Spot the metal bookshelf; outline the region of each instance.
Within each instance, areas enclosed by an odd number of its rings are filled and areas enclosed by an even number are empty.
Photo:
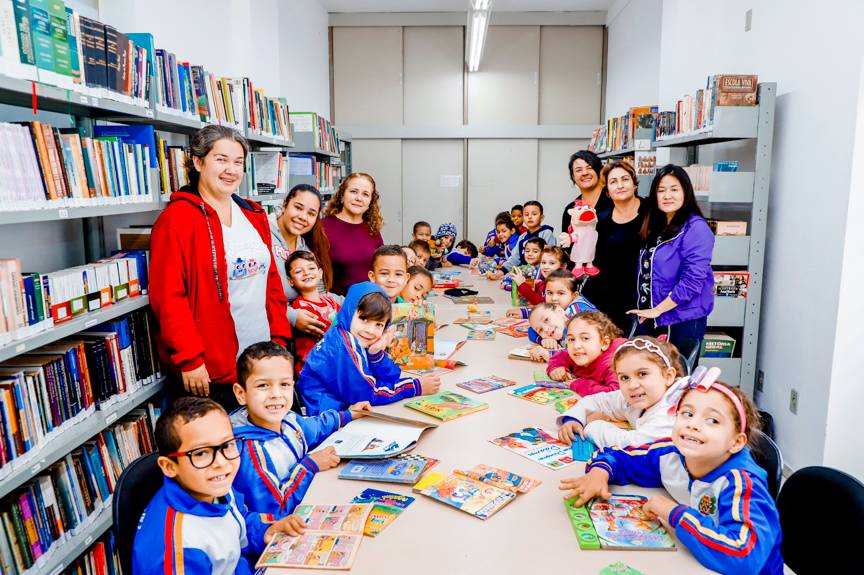
[[[716,236],[712,265],[732,267],[749,272],[750,276],[746,298],[715,297],[715,307],[708,319],[709,327],[742,329],[742,334],[736,346],[741,357],[725,358],[700,358],[700,364],[721,367],[725,381],[738,385],[752,396],[755,386],[760,314],[762,293],[770,173],[772,157],[776,83],[760,83],[758,91],[759,105],[754,107],[716,107],[714,115],[714,122],[711,128],[694,133],[658,138],[656,147],[683,147],[692,148],[693,157],[697,159],[700,146],[739,140],[756,140],[754,170],[750,172],[712,172],[707,200],[719,208],[731,204],[749,206],[751,215],[748,227],[749,236]]]
[[[57,544],[32,567],[28,572],[39,573],[50,575],[59,575],[105,533],[112,527],[112,499],[110,498],[101,508],[94,512],[88,523],[82,525],[77,533],[62,543]]]
[[[630,157],[635,165],[635,154],[638,152],[645,152],[650,153],[655,150],[655,140],[653,130],[644,128],[637,128],[633,137],[634,143],[640,142],[639,148],[633,145],[626,148],[598,153],[597,155],[601,160],[612,161]],[[637,175],[639,195],[643,197],[647,197],[649,192],[651,183],[653,176],[649,175]]]

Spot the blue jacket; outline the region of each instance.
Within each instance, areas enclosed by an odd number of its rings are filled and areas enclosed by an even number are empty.
[[[351,404],[361,401],[369,401],[373,406],[391,403],[422,394],[419,379],[404,376],[400,369],[383,351],[370,356],[355,336],[350,333],[350,325],[360,300],[363,296],[374,291],[387,295],[380,287],[370,282],[363,282],[351,286],[334,324],[310,352],[298,382],[298,389],[310,415],[316,415],[328,409],[344,410]]]
[[[607,448],[595,453],[586,466],[586,472],[597,466],[610,473],[609,483],[619,485],[633,483],[646,487],[664,487],[680,504],[670,512],[669,521],[678,538],[705,567],[726,574],[782,575],[784,566],[781,551],[781,531],[778,512],[767,488],[765,471],[754,462],[748,447],[733,455],[724,463],[702,478],[693,478],[686,469],[684,458],[669,438],[643,445],[621,448]]]
[[[314,449],[330,435],[351,421],[350,411],[325,411],[316,417],[302,417],[293,412],[287,413],[282,422],[282,432],[278,433],[255,425],[249,421],[247,408],[241,407],[233,412],[230,417],[236,435],[244,437],[245,445],[241,453],[240,467],[233,484],[234,490],[243,496],[248,507],[254,511],[271,514],[279,518],[289,515],[302,500],[319,468],[309,456],[308,452]]]
[[[506,243],[497,243],[491,246],[484,246],[481,253],[486,256],[493,257],[500,259],[506,260],[510,258],[513,252],[518,246],[519,234],[513,233]]]
[[[530,239],[539,237],[545,240],[547,245],[557,245],[557,239],[554,235],[554,231],[552,227],[544,224],[535,232],[526,231],[518,237],[516,249],[513,249],[509,258],[502,264],[501,269],[507,273],[515,266],[525,264],[524,257],[524,243]]]
[[[229,575],[251,575],[258,555],[264,550],[264,533],[273,520],[272,516],[250,512],[245,507],[242,496],[232,491],[219,503],[207,503],[196,500],[172,479],[165,477],[163,485],[147,506],[139,521],[133,546],[132,575],[198,574]]]
[[[672,238],[663,241],[654,249],[650,279],[652,300],[645,308],[656,306],[669,296],[678,306],[655,319],[656,326],[665,326],[686,321],[708,317],[713,309],[714,301],[714,278],[711,264],[714,242],[714,236],[705,219],[694,214],[681,228],[678,234]],[[648,246],[643,246],[640,252],[640,263]],[[641,273],[639,281],[643,281]]]

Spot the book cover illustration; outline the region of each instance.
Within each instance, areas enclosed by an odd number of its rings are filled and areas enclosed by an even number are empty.
[[[415,484],[423,474],[437,464],[439,460],[413,454],[405,454],[390,459],[350,460],[340,472],[338,477],[342,479],[374,481],[407,484]]]
[[[393,304],[391,322],[394,332],[394,338],[388,350],[390,357],[402,370],[431,369],[435,367],[434,356],[435,310],[431,303],[413,304]]]
[[[326,438],[316,449],[316,452],[333,445],[340,458],[373,459],[392,457],[411,450],[415,447],[422,433],[427,430],[438,426],[415,420],[391,416],[371,411],[366,417],[352,421]]]
[[[438,473],[430,473],[414,488],[417,492],[484,520],[488,518],[516,498],[516,494],[511,492],[457,473],[448,476]]]
[[[518,322],[507,326],[502,326],[497,329],[498,332],[514,338],[520,338],[527,337],[530,326],[528,320],[519,320]]]
[[[367,489],[352,499],[352,503],[372,503],[373,507],[367,518],[364,530],[364,535],[374,537],[379,534],[391,523],[414,501],[414,497],[373,489]]]
[[[473,330],[469,331],[466,340],[486,341],[490,341],[495,339],[496,331],[493,329],[481,329],[477,330]]]
[[[572,390],[546,387],[533,384],[530,384],[508,391],[508,394],[520,398],[542,405],[547,405],[566,398],[572,397],[576,395]]]
[[[410,400],[404,403],[405,407],[413,409],[430,416],[446,421],[483,410],[488,409],[488,404],[477,401],[457,393],[445,391],[432,395]]]
[[[609,500],[595,499],[589,506],[589,513],[603,549],[675,550],[674,542],[659,520],[648,515],[642,508],[648,498],[637,495],[630,495],[614,494]]]
[[[487,325],[492,323],[491,312],[487,310],[485,311],[473,312],[469,312],[466,317],[461,317],[454,320],[453,323],[457,325],[466,324],[474,324]]]
[[[553,406],[557,412],[563,414],[578,403],[579,398],[575,396],[571,396],[554,402]]]
[[[458,325],[470,331],[494,329],[490,327],[486,323],[474,322],[468,322],[466,321],[460,322],[454,320],[454,325]]]
[[[750,275],[749,272],[714,272],[714,289],[716,297],[746,298]]]
[[[532,374],[536,385],[544,387],[564,389],[569,389],[568,383],[554,380],[547,374],[545,370],[537,370]]]
[[[529,492],[542,483],[540,480],[533,479],[510,472],[503,469],[483,464],[479,464],[469,470],[460,470],[455,472],[482,482],[516,494]]]
[[[532,361],[530,354],[530,350],[534,347],[533,343],[532,345],[513,349],[509,352],[508,357],[510,359],[522,360],[527,361]]]
[[[509,380],[495,376],[489,376],[476,378],[466,381],[457,383],[456,386],[479,394],[511,386],[516,385],[515,381]]]
[[[489,440],[495,444],[538,463],[550,469],[557,470],[575,463],[570,449],[555,437],[542,429],[534,427],[529,427],[507,435]]]

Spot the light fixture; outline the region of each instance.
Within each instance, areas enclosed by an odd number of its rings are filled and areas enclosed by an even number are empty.
[[[490,8],[491,0],[470,0],[470,8],[468,12],[468,20],[467,24],[469,32],[467,45],[466,60],[469,72],[473,72],[478,70],[481,57],[484,48],[485,40],[491,12]]]

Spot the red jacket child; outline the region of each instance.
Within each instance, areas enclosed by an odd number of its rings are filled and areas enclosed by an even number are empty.
[[[220,220],[214,209],[188,186],[173,193],[169,204],[158,218],[151,233],[150,302],[156,318],[158,328],[157,341],[161,360],[174,374],[194,369],[205,364],[212,384],[231,384],[237,381],[236,370],[238,342],[228,296],[228,273]],[[284,346],[291,337],[291,328],[287,318],[287,301],[275,265],[270,265],[267,278],[266,312],[272,340]],[[270,232],[266,215],[259,204],[235,195],[231,197],[255,228],[272,254]]]
[[[545,302],[545,280],[537,279],[534,282],[533,288],[527,281],[519,285],[516,292],[533,306],[540,304]]]
[[[555,369],[563,366],[574,378],[569,383],[569,387],[582,397],[602,392],[619,390],[618,378],[613,365],[614,355],[619,346],[626,341],[626,338],[616,338],[602,354],[593,362],[586,366],[578,366],[574,363],[566,349],[557,352],[550,358],[547,369],[547,375]]]

